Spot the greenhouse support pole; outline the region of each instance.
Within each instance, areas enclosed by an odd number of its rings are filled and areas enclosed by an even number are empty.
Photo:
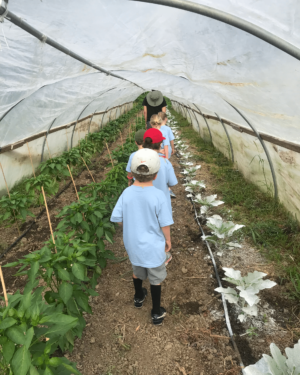
[[[90,128],[92,121],[93,118],[98,109],[97,107],[96,109],[91,117],[91,118],[88,128],[88,133],[90,133]],[[113,90],[117,88],[118,87],[114,87],[110,89],[101,94],[95,99],[90,103],[90,104],[95,100],[99,98],[101,96],[107,93],[108,92]]]
[[[44,150],[48,135],[52,127],[56,120],[56,117],[50,125],[45,136],[45,137],[42,148],[41,157],[41,163],[43,162]]]
[[[122,77],[104,69],[86,59],[72,51],[57,42],[51,38],[50,38],[27,23],[21,18],[17,16],[12,12],[8,11],[5,17],[8,20],[25,31],[38,39],[43,43],[45,43],[65,54],[80,62],[105,74],[130,83],[145,91],[144,89],[135,83],[128,80]]]
[[[231,107],[235,109],[251,128],[260,142],[265,152],[270,168],[272,176],[274,188],[274,197],[277,201],[278,197],[278,191],[277,180],[275,171],[269,152],[264,142],[259,133],[253,125],[246,117],[246,116],[241,113],[236,107],[231,104],[232,103],[227,102]]]
[[[202,15],[203,16],[214,19],[237,28],[257,37],[299,60],[300,60],[300,49],[285,40],[258,26],[244,19],[218,9],[184,0],[131,0],[135,1],[154,4],[166,6]]]
[[[226,127],[225,126],[222,120],[216,112],[215,113],[223,127],[225,132],[227,136],[230,147],[231,153],[232,163],[234,163],[234,154],[232,145],[230,137]]]
[[[212,136],[210,128],[206,119],[200,108],[194,103],[192,104],[198,109],[204,120],[206,124],[210,135],[211,142],[212,144]]]
[[[193,109],[190,107],[191,110],[195,118],[198,125],[199,132],[199,136],[201,136],[200,133],[200,125],[198,121],[197,117]]]
[[[103,123],[103,121],[109,107],[110,106],[108,106],[105,111],[103,115],[101,120],[101,124],[99,129],[102,129]]]

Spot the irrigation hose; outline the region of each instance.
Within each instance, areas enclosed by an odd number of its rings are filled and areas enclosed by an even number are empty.
[[[223,293],[221,293],[223,306],[225,315],[225,318],[226,324],[232,344],[240,363],[240,366],[242,370],[245,368],[239,351],[234,339],[234,336],[231,325],[228,310],[227,303]],[[219,287],[222,287],[222,284],[218,271],[214,256],[208,241],[204,240],[205,243],[208,249],[211,260],[212,261],[216,277]],[[193,206],[194,211],[195,215],[195,219],[201,231],[202,235],[205,235],[204,231],[198,218],[196,207],[194,202],[190,197],[189,199]],[[180,158],[177,151],[176,156]]]

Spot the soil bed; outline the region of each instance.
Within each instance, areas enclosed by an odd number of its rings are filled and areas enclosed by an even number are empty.
[[[168,267],[168,276],[162,287],[162,306],[166,307],[168,313],[162,326],[156,328],[152,325],[150,313],[151,307],[150,286],[148,282],[143,283],[149,293],[142,309],[135,309],[133,303],[134,291],[130,261],[109,261],[96,288],[99,296],[91,299],[92,315],[85,315],[87,325],[82,337],[76,340],[73,353],[64,355],[76,363],[83,375],[126,375],[189,375],[232,375],[240,373],[239,362],[230,342],[225,324],[223,307],[220,294],[213,292],[217,285],[211,261],[200,237],[199,228],[194,219],[194,213],[183,186],[183,177],[177,157],[172,156],[171,160],[180,183],[172,189],[177,197],[172,203],[175,224],[171,227],[172,253],[173,258]],[[245,365],[254,364],[264,353],[269,354],[269,346],[272,341],[282,350],[295,342],[295,336],[290,328],[293,323],[293,331],[299,327],[299,320],[295,313],[298,305],[286,298],[286,285],[278,285],[272,289],[260,293],[259,318],[244,325],[238,324],[235,308],[229,305],[230,318],[236,338],[236,342]],[[243,274],[256,270],[266,272],[271,280],[278,282],[275,267],[264,259],[257,249],[244,239],[242,249],[228,252],[216,260],[221,274],[222,267],[230,267],[241,270]],[[11,262],[36,249],[40,248],[50,235],[47,218],[45,214],[19,245],[2,260],[2,264]],[[77,199],[72,185],[50,207],[50,214],[54,229],[58,222],[55,217],[64,206]],[[217,181],[210,171],[211,166],[201,161],[202,168],[198,171],[196,179],[205,181],[207,195],[214,194],[217,186]],[[105,150],[103,154],[96,159],[92,171],[97,182],[103,179],[108,170],[104,167],[109,163],[108,154]],[[5,269],[5,278],[9,294],[25,285],[25,279],[13,277],[16,269]],[[106,245],[119,258],[126,257],[121,231],[118,227],[113,244]],[[15,228],[2,229],[1,241],[7,244],[11,243],[16,234]],[[76,186],[84,186],[90,182],[90,178],[86,170],[76,181]],[[257,336],[243,335],[251,325],[256,327]],[[189,151],[199,156],[196,147],[190,146]],[[120,140],[112,144],[111,150],[120,144]],[[123,140],[129,130],[125,129],[123,133]]]

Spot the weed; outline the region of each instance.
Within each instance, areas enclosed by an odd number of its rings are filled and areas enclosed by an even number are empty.
[[[250,328],[246,330],[246,333],[251,337],[255,337],[259,335],[256,333],[257,328],[252,326]]]
[[[180,308],[176,302],[175,301],[173,302],[172,315],[175,315],[179,313],[180,312]]]

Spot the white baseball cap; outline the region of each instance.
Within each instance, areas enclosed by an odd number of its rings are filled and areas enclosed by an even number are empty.
[[[131,171],[134,173],[142,175],[149,175],[154,174],[158,172],[160,167],[160,160],[157,152],[153,150],[144,148],[146,149],[144,149],[138,150],[134,155],[132,159],[131,166]],[[142,165],[148,167],[148,171],[143,171],[139,170]]]

